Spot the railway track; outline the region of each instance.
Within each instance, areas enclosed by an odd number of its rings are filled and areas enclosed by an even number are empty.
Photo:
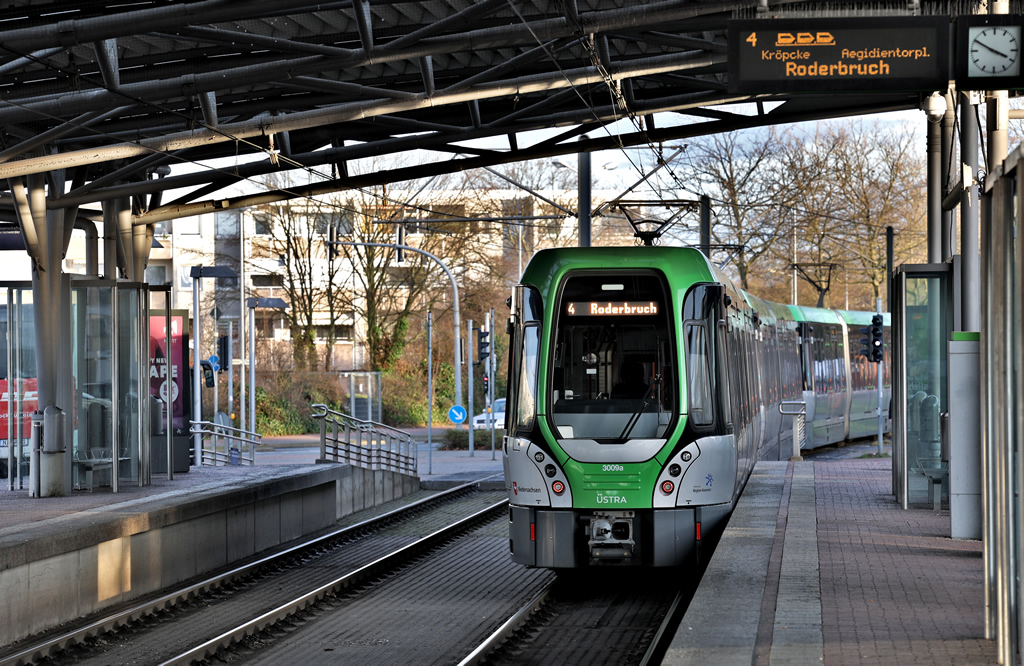
[[[204,658],[234,642],[292,616],[319,601],[384,575],[477,525],[504,514],[504,492],[479,492],[472,483],[296,545],[286,550],[180,588],[64,631],[0,656],[0,664],[54,663],[97,664],[140,663],[189,663]]]
[[[699,580],[699,574],[691,579],[675,569],[666,571],[607,571],[560,577],[551,581],[465,658],[459,666],[490,665],[513,665],[554,663],[575,664],[658,664]]]
[[[717,547],[721,533],[706,534],[700,562],[678,568],[656,569],[622,569],[572,570],[550,580],[460,661],[458,666],[547,664],[552,663],[618,666],[632,664],[643,666],[660,663]]]

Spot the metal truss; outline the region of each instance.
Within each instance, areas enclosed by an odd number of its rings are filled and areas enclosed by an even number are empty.
[[[45,206],[99,219],[98,203],[133,197],[134,225],[220,209],[583,151],[642,145],[754,126],[918,107],[919,94],[735,96],[728,93],[726,21],[755,11],[756,3],[725,0],[479,0],[354,0],[314,3],[301,1],[155,0],[121,3],[104,0],[10,0],[0,10],[0,182],[13,182],[32,174],[45,174],[53,185]],[[227,185],[288,169],[306,170],[310,184],[301,189],[226,200],[211,197]],[[363,175],[349,175],[349,161],[416,149],[432,151],[445,159]],[[182,163],[255,155],[267,158],[226,170],[205,170],[179,174],[166,169]],[[771,5],[771,12],[815,12],[818,4],[786,0]],[[560,128],[557,136],[526,146],[525,131]],[[14,221],[14,196],[0,194],[0,218]],[[468,148],[467,141],[500,137],[503,149]],[[681,121],[657,128],[654,114],[675,113]],[[184,187],[191,194],[163,203],[161,192]],[[608,124],[628,120],[628,131],[611,133]],[[878,8],[875,2],[848,2],[849,8]],[[920,11],[897,1],[893,11]],[[728,105],[752,102],[744,111]]]

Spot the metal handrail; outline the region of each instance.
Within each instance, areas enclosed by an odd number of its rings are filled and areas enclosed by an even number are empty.
[[[242,429],[206,421],[190,421],[190,435],[200,434],[202,443],[201,459],[203,465],[255,465],[255,447],[261,443],[262,435]],[[244,452],[243,446],[248,450]]]
[[[806,403],[803,401],[784,401],[779,404],[779,414],[792,416],[802,414],[806,414]],[[788,410],[792,407],[792,411]]]
[[[413,475],[417,475],[417,459],[416,444],[411,434],[396,428],[371,421],[365,421],[334,410],[323,404],[313,404],[314,417],[320,421],[321,459],[348,464],[374,470],[387,470]]]

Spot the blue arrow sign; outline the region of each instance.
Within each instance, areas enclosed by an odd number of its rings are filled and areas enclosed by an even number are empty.
[[[448,417],[451,422],[458,424],[460,424],[464,422],[467,416],[466,409],[460,405],[455,405],[450,408],[448,412]]]
[[[208,359],[212,367],[213,372],[218,372],[220,367],[219,364],[219,356],[215,355],[211,355]]]

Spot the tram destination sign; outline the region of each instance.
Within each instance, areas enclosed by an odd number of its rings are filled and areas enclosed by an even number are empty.
[[[729,65],[729,91],[734,92],[826,92],[906,90],[927,92],[948,87],[950,64],[950,17],[933,17],[893,17],[825,19],[734,20],[728,24]]]

